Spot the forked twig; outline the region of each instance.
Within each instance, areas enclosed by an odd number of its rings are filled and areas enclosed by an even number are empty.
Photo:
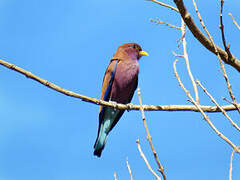
[[[212,37],[208,31],[203,21],[199,11],[195,2],[195,0],[192,0],[194,6],[200,22],[203,28],[207,34],[210,40],[212,45],[214,48],[215,53],[217,56],[220,63],[220,66],[223,72],[224,77],[226,82],[229,94],[233,102],[233,104],[237,109],[240,114],[240,108],[237,104],[235,97],[233,94],[231,87],[231,85],[228,78],[225,68],[225,67],[220,56],[220,54],[214,42]]]
[[[151,22],[158,24],[162,24],[168,26],[168,27],[177,29],[181,29],[181,27],[176,26],[165,22],[160,20],[158,17],[157,20],[150,19],[150,23]]]
[[[196,106],[199,110],[203,116],[206,121],[215,133],[222,139],[230,145],[233,149],[237,149],[236,150],[236,152],[240,153],[240,150],[235,148],[237,148],[238,147],[234,144],[225,136],[218,130],[210,120],[209,118],[201,108],[199,105],[194,99],[191,95],[189,91],[186,89],[181,81],[179,76],[177,72],[176,65],[176,61],[177,63],[178,59],[176,59],[173,64],[174,72],[175,75],[178,81],[180,86],[184,91],[190,100],[190,102]]]
[[[138,88],[138,92],[139,102],[141,108],[140,109],[142,116],[142,118],[144,125],[147,135],[147,139],[149,143],[152,150],[153,154],[158,166],[158,169],[161,173],[164,179],[165,180],[166,180],[166,175],[165,177],[164,169],[160,162],[155,149],[152,142],[152,138],[151,138],[149,130],[147,126],[144,110],[143,106],[142,105],[142,101],[141,97],[140,88]]]
[[[230,43],[227,47],[226,43],[224,31],[223,18],[222,11],[223,13],[223,8],[224,0],[221,0],[220,13],[220,28],[222,36],[222,39],[225,50],[226,51],[228,55],[228,57],[229,61],[232,57],[232,55],[230,51]]]
[[[206,89],[200,82],[199,80],[196,81],[197,83],[209,97],[214,104],[221,110],[223,114],[230,122],[239,132],[240,130],[240,129],[236,123],[229,117],[225,110],[221,108],[221,107],[211,95]]]
[[[183,0],[174,0],[175,3],[181,15],[189,29],[196,39],[206,48],[213,53],[216,54],[216,52],[211,42],[200,30],[194,22],[193,17],[192,19],[191,15],[186,8],[184,3]],[[221,57],[224,62],[230,65],[240,72],[240,60],[233,55],[232,59],[229,62],[228,56],[225,50],[224,50],[218,46],[216,46],[218,51],[219,52]]]
[[[184,58],[184,55],[178,54],[177,54],[173,51],[172,50],[173,55],[177,57],[181,57]]]
[[[230,104],[234,105],[236,107],[237,105],[236,111],[237,109],[240,114],[240,111],[238,110],[240,106],[240,104],[237,104],[235,101],[235,103],[229,100],[225,97],[223,97],[223,101],[224,100]]]
[[[140,142],[139,144],[139,139],[136,140],[136,141],[139,152],[144,161],[148,168],[151,172],[156,178],[157,180],[161,180],[161,179],[155,172],[151,167],[150,164],[149,164],[147,159],[141,149]]]

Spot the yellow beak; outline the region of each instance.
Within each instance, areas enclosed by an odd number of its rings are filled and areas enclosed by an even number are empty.
[[[139,54],[141,56],[149,56],[149,54],[145,51],[140,51]]]

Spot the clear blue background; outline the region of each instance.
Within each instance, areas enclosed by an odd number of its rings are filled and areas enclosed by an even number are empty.
[[[183,48],[177,49],[177,41],[181,36],[181,31],[149,22],[151,18],[157,18],[176,25],[180,26],[180,19],[178,13],[145,0],[84,1],[74,0],[69,1],[57,0],[0,0],[0,57],[62,87],[87,96],[99,98],[103,76],[109,61],[119,45],[129,42],[137,42],[149,53],[150,57],[143,57],[140,62],[139,86],[141,88],[143,104],[190,104],[174,76],[172,65],[175,59],[171,51],[181,54]],[[153,168],[157,168],[147,141],[140,113],[136,111],[126,112],[119,123],[111,133],[101,158],[93,157],[93,147],[97,133],[99,106],[63,95],[4,67],[0,67],[0,180],[66,180],[97,179],[102,180],[113,179],[113,174],[116,170],[118,180],[130,179],[126,165],[126,158],[128,156],[134,179],[154,179],[153,175],[148,170],[139,154],[135,141],[139,138],[143,150]],[[199,113],[189,112],[146,112],[146,117],[153,141],[161,162],[165,168],[167,178],[182,180],[193,179],[197,180],[208,179],[224,180],[228,178],[231,148],[212,131]],[[221,97],[229,98],[224,79],[219,71],[219,63],[216,57],[199,44],[188,30],[187,35],[188,50],[191,68],[195,78],[200,80],[221,105],[228,104]],[[240,24],[240,17],[239,12],[240,4],[239,0],[226,0],[224,8],[224,20],[227,42],[231,43],[231,49],[234,55],[240,57],[239,48],[240,32],[233,24],[227,13],[231,12]],[[218,45],[222,46],[219,25],[219,1],[210,1],[198,0],[198,7],[210,32]],[[216,127],[239,146],[239,134],[221,114],[208,114]],[[230,66],[226,66],[234,93],[240,102],[240,74]],[[180,59],[177,65],[179,73],[186,87],[193,92],[191,83],[187,74],[184,60]],[[233,163],[233,179],[240,179],[239,155],[235,155]],[[213,105],[199,87],[201,105]],[[199,26],[191,1],[188,1],[187,6]],[[236,111],[228,114],[239,124],[239,115]],[[138,99],[135,93],[132,103],[138,104]],[[166,2],[174,5],[172,1]]]

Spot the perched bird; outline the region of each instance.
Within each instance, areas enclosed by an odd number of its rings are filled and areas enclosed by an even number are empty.
[[[135,43],[127,43],[120,46],[114,55],[109,64],[106,70],[105,75],[103,81],[101,95],[101,99],[107,101],[112,101],[118,103],[126,104],[130,102],[137,87],[138,81],[139,66],[138,61],[142,56],[148,56],[147,52],[143,51],[139,45]],[[100,106],[99,116],[99,120],[98,135],[94,147],[94,155],[100,157],[105,144],[109,133],[117,123],[123,114],[125,110],[120,110],[110,107],[106,107]]]

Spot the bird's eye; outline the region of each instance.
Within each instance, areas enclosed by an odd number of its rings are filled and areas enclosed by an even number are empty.
[[[137,47],[135,44],[133,45],[132,46],[133,49],[137,49]]]

